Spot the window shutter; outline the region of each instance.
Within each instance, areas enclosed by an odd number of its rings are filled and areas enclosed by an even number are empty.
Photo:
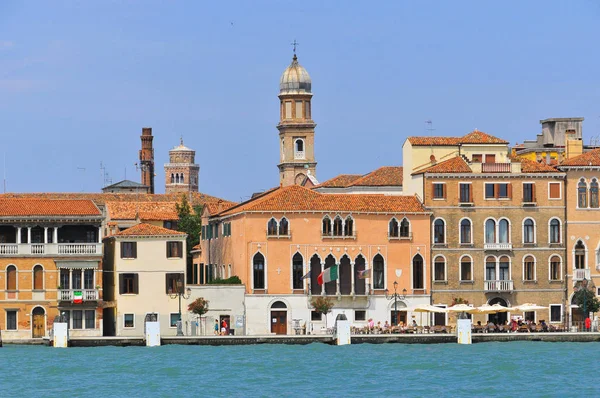
[[[442,184],[442,188],[443,198],[446,199],[447,197],[447,184]]]
[[[124,294],[124,274],[119,274],[119,294]]]
[[[431,196],[432,199],[435,198],[435,186],[436,186],[434,182],[431,186],[432,187]]]
[[[492,184],[494,193],[493,197],[497,199],[499,196],[499,189],[498,184]]]
[[[139,280],[137,272],[135,275],[134,273],[133,287],[133,291],[135,294],[139,294]]]
[[[533,202],[534,202],[538,201],[536,199],[536,184],[534,183],[530,184],[532,185],[532,198]]]
[[[473,195],[472,188],[472,184],[467,184],[468,192],[468,199],[471,204],[473,201]]]
[[[165,275],[165,293],[168,294],[169,294],[169,278],[170,274],[168,273],[166,274]]]
[[[512,185],[513,184],[509,183],[507,185],[507,194],[509,198],[512,198]]]
[[[133,258],[137,258],[137,242],[133,242],[132,246],[134,247],[132,249],[133,253]]]

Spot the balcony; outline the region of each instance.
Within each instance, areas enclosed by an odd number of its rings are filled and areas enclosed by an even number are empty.
[[[484,288],[485,292],[509,292],[513,291],[513,280],[490,280],[488,281],[484,281]]]
[[[484,173],[510,173],[511,171],[511,163],[482,163],[481,165],[483,174]]]
[[[484,250],[495,250],[500,251],[502,250],[507,251],[505,250],[511,251],[512,249],[512,243],[485,243],[484,246]]]
[[[573,280],[576,281],[582,281],[585,277],[585,279],[590,280],[590,269],[574,269],[573,272]]]
[[[408,234],[402,235],[396,235],[396,236],[388,234],[388,240],[401,240],[412,241],[412,232],[408,232]]]
[[[74,292],[82,292],[82,299],[84,302],[88,301],[98,301],[99,293],[97,289],[71,289],[69,290],[59,290],[59,301],[68,301],[72,302],[74,298]]]
[[[46,244],[42,243],[22,244],[8,243],[10,244],[0,244],[0,256],[30,255],[33,256],[79,256],[102,255],[102,243],[62,243],[56,244],[50,243]]]

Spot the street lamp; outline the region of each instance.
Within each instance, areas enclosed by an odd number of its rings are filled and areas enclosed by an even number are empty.
[[[398,282],[396,281],[395,280],[393,284],[394,288],[394,293],[391,295],[389,295],[389,291],[386,287],[385,291],[385,296],[387,300],[389,300],[393,299],[394,301],[394,312],[395,324],[398,325],[397,304],[398,299],[403,300],[404,300],[406,296],[407,290],[405,289],[402,290],[402,296],[397,293]]]
[[[584,277],[582,281],[582,287],[584,290],[583,294],[584,298],[583,308],[584,318],[584,327],[586,330],[587,332],[587,329],[585,321],[586,321],[588,316],[587,313],[587,290],[588,280]]]
[[[177,326],[177,336],[183,336],[182,324],[182,320],[181,301],[182,297],[188,300],[191,295],[191,290],[188,286],[184,293],[183,282],[180,277],[176,282],[176,292],[169,294],[171,299],[179,298],[179,306]]]

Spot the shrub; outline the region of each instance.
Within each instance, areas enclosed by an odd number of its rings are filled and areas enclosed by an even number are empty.
[[[228,277],[230,278],[222,279],[218,278],[211,281],[208,284],[230,285],[241,285],[242,283],[239,277],[234,275],[235,276]]]

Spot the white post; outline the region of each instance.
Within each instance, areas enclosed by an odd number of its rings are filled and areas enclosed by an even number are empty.
[[[56,244],[58,243],[58,227],[54,227],[53,236],[53,243]]]
[[[354,296],[355,294],[355,263],[353,262],[350,263],[351,269],[351,295]]]
[[[30,244],[31,244],[31,227],[27,227],[27,243]]]
[[[321,295],[324,295],[325,291],[325,284],[324,282],[321,286]],[[322,262],[321,265],[321,270],[323,273],[324,269],[325,263]]]
[[[102,226],[99,226],[98,229],[98,243],[102,243]]]
[[[48,227],[44,227],[44,244],[47,244],[48,242]]]
[[[336,295],[340,295],[340,272],[341,264],[336,264],[338,272],[338,277],[336,280]]]
[[[21,240],[21,227],[17,227],[17,244],[21,244],[22,243]]]
[[[471,326],[472,328],[472,323],[471,319],[457,319],[457,339],[458,344],[472,344],[471,335],[472,331]]]

